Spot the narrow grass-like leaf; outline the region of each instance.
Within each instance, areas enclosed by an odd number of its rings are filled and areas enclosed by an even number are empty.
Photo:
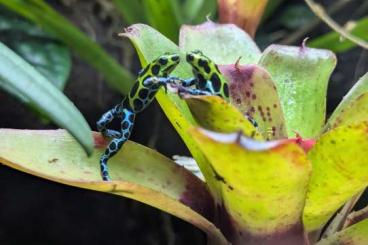
[[[275,139],[286,138],[286,127],[279,96],[278,95],[275,84],[272,80],[269,73],[261,67],[254,65],[240,65],[225,65],[219,66],[220,70],[229,81],[229,87],[231,102],[245,115],[251,116],[256,121],[264,139]]]
[[[223,206],[219,207],[224,215],[219,218],[219,226],[224,231],[231,231],[225,234],[232,244],[263,244],[267,245],[284,244],[305,244],[301,219],[311,168],[304,151],[291,141],[285,140],[281,141],[259,142],[242,136],[238,133],[230,134],[222,134],[200,129],[194,129],[190,132],[210,162],[212,167],[217,175],[217,180],[222,188]]]
[[[57,40],[41,30],[40,28],[33,23],[30,23],[19,16],[1,7],[0,10],[0,41],[2,42],[14,51],[34,67],[60,90],[64,89],[67,80],[71,69],[71,57],[68,48]]]
[[[139,23],[144,22],[142,23],[147,22],[146,14],[142,14],[141,10],[143,5],[142,0],[133,0],[135,1],[129,0],[112,0],[115,5],[125,21],[129,24]]]
[[[32,67],[11,50],[1,43],[0,44],[0,87],[9,92],[15,93],[26,99],[31,105],[39,110],[43,115],[47,116],[58,125],[68,130],[78,141],[81,144],[88,154],[91,154],[93,149],[93,143],[90,128],[80,112],[68,98]]]
[[[308,42],[309,47],[313,47],[324,48],[329,49],[335,52],[344,52],[349,50],[352,48],[356,47],[356,44],[348,40],[341,38],[340,34],[335,32],[331,32],[324,35],[318,37]],[[351,29],[349,32],[353,35],[363,40],[368,41],[367,28],[368,30],[368,17],[364,18],[353,23],[349,23],[351,24]]]
[[[0,162],[19,170],[44,178],[65,184],[88,189],[105,192],[130,198],[147,204],[167,212],[191,223],[206,232],[209,237],[216,238],[219,244],[226,244],[225,240],[220,232],[209,220],[213,214],[213,200],[204,183],[188,171],[153,150],[129,141],[123,147],[109,162],[111,173],[114,181],[107,182],[101,180],[99,166],[99,158],[106,146],[106,142],[99,133],[94,133],[95,147],[94,154],[88,159],[73,138],[65,130],[46,130],[42,131],[22,130],[13,130],[1,129],[0,134]]]
[[[368,244],[368,219],[366,219],[354,225],[334,234],[327,238],[320,241],[320,242],[316,243],[316,245],[364,245]]]
[[[205,22],[207,17],[211,19],[213,19],[216,17],[217,9],[217,1],[215,0],[204,0],[202,5],[201,7],[194,17],[194,18],[189,21],[186,22],[188,23],[197,24]],[[194,0],[196,1],[198,0]]]
[[[304,223],[308,232],[318,231],[331,217],[341,206],[353,196],[362,191],[368,184],[368,160],[366,156],[368,149],[368,124],[366,121],[357,124],[338,127],[330,131],[323,135],[309,152],[308,156],[313,166],[313,171],[308,190],[306,205],[304,211]]]
[[[225,101],[221,98],[217,96],[188,96],[186,100],[191,111],[194,117],[200,126],[207,129],[218,132],[228,133],[238,131],[242,131],[244,135],[246,135],[249,137],[261,140],[262,136],[260,134],[248,119],[236,108],[229,103]]]
[[[368,72],[363,76],[358,81],[343,99],[333,113],[324,128],[324,131],[334,128],[340,125],[355,123],[361,121],[368,120]]]
[[[272,78],[276,85],[281,101],[282,108],[286,122],[288,137],[294,137],[297,132],[304,138],[312,138],[317,136],[325,122],[327,85],[331,74],[336,64],[336,57],[332,52],[327,50],[313,49],[302,46],[296,47],[277,45],[271,45],[265,50],[259,63],[262,66],[270,73]]]
[[[179,11],[178,2],[175,0],[143,0],[144,11],[150,25],[158,30],[173,41],[177,43],[178,37],[179,29],[182,22],[181,18],[181,12]]]
[[[129,71],[125,70],[120,64],[109,55],[97,44],[89,38],[63,16],[58,13],[41,0],[32,0],[14,1],[0,0],[0,4],[1,4],[41,26],[44,30],[53,35],[66,44],[76,53],[104,75],[109,84],[121,92],[125,94],[129,91],[131,85],[134,79]]]
[[[259,49],[255,43],[249,35],[239,28],[232,24],[221,25],[208,21],[202,24],[194,26],[189,26],[185,25],[181,27],[179,45],[181,50],[185,52],[196,50],[200,50],[217,64],[233,64],[240,58],[240,64],[244,64],[257,63],[261,54]]]

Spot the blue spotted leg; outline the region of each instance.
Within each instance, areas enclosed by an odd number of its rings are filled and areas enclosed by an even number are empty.
[[[164,54],[150,63],[140,71],[136,80],[130,90],[128,95],[121,103],[105,113],[97,123],[97,128],[104,136],[112,138],[112,139],[101,158],[100,159],[101,174],[104,181],[112,180],[110,179],[107,163],[109,159],[117,153],[129,138],[133,127],[136,114],[144,110],[153,100],[159,89],[163,86],[167,91],[167,84],[174,84],[178,79],[174,77],[169,77],[169,75],[179,63],[180,59],[178,54]],[[107,129],[107,126],[115,117],[121,121],[120,130]]]
[[[119,151],[124,143],[129,139],[134,123],[135,117],[135,113],[127,108],[121,109],[118,105],[116,107],[104,114],[101,119],[97,123],[99,129],[103,135],[109,137],[114,137],[111,141],[103,154],[100,159],[100,164],[102,179],[105,181],[111,181],[108,170],[107,161]],[[121,128],[120,132],[114,130],[106,129],[107,123],[111,122],[111,115],[115,115],[115,117],[119,117],[121,120]]]

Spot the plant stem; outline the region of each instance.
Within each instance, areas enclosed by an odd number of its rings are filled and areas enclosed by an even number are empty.
[[[351,198],[336,215],[335,217],[327,227],[323,234],[322,235],[323,238],[331,235],[336,232],[341,230],[344,224],[347,217],[359,199],[363,193],[364,192],[360,192],[360,193]]]
[[[299,29],[281,41],[281,44],[289,45],[294,43],[305,36],[305,34],[310,32],[314,29],[320,24],[322,20],[319,18],[315,18],[304,27],[300,29]],[[329,15],[333,15],[339,11],[349,3],[352,1],[350,0],[341,0],[334,4],[329,8],[328,7],[327,12]]]
[[[357,37],[353,35],[347,31],[337,23],[329,16],[321,5],[316,3],[312,0],[305,0],[305,1],[310,8],[317,16],[331,28],[338,33],[343,37],[360,46],[363,48],[368,49],[368,43],[362,39]]]

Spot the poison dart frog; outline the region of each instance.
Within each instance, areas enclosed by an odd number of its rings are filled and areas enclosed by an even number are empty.
[[[175,78],[169,77],[170,74],[180,62],[180,58],[178,54],[164,54],[149,64],[141,70],[128,95],[117,105],[110,110],[103,114],[97,123],[97,128],[104,136],[113,138],[100,159],[100,165],[102,178],[105,182],[111,180],[109,175],[107,163],[109,159],[117,153],[129,138],[133,127],[136,114],[145,109],[153,100],[156,94],[161,87],[167,88],[167,83],[174,83]],[[106,127],[114,118],[118,118],[121,122],[120,131],[109,129]]]
[[[179,95],[185,94],[198,95],[216,95],[222,97],[224,100],[229,101],[229,90],[228,83],[225,77],[223,76],[218,67],[211,59],[206,56],[200,51],[196,50],[197,51],[188,52],[186,55],[186,61],[192,66],[192,70],[194,77],[186,80],[181,80],[178,90]],[[258,128],[257,122],[250,116],[246,114],[247,119],[252,123],[254,127]],[[195,88],[188,88],[192,86],[195,86]]]

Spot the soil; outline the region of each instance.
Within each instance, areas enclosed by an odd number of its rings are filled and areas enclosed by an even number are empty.
[[[0,165],[0,204],[0,244],[166,244],[205,244],[205,237],[202,232],[191,225],[146,205],[123,198],[112,196],[107,194],[79,189],[44,180]],[[133,72],[139,71],[139,63],[128,41],[112,38],[124,25],[111,8],[104,0],[82,1],[51,1],[56,8],[104,46],[112,55]],[[106,110],[121,100],[121,95],[108,87],[100,75],[77,57],[73,57],[73,69],[65,93],[83,114],[91,126],[95,130],[95,122]],[[188,151],[158,105],[155,103],[137,117],[131,140],[147,145],[153,135],[157,136],[154,146],[158,151],[169,157],[175,154],[189,155]],[[348,52],[338,55],[339,63],[331,79],[328,95],[328,113],[333,110],[346,92],[362,74],[368,70],[368,54],[359,47]],[[22,104],[5,93],[0,91],[0,128],[37,129],[56,128],[51,124],[44,124]],[[314,31],[315,35],[328,31],[327,27],[321,25]],[[351,16],[348,11],[337,17],[343,22]],[[287,1],[292,4],[298,1]],[[328,4],[334,1],[323,1]]]

